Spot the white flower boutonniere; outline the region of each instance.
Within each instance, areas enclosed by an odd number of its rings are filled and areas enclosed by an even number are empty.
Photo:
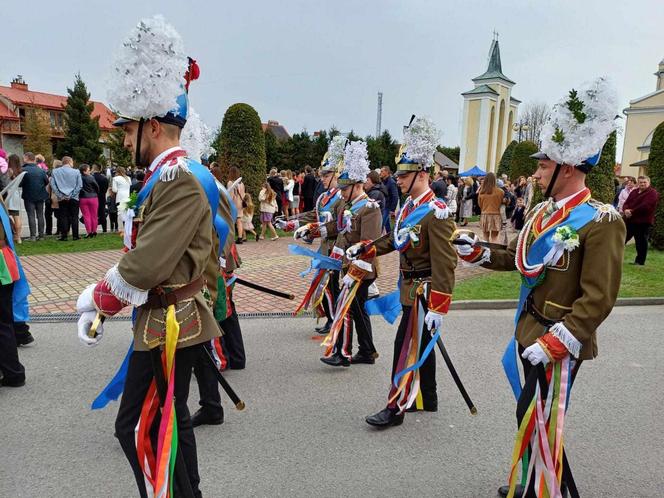
[[[557,227],[552,237],[553,245],[548,253],[543,259],[543,265],[548,266],[555,265],[562,256],[565,251],[570,252],[579,247],[580,243],[579,236],[576,230],[572,227],[568,225]]]

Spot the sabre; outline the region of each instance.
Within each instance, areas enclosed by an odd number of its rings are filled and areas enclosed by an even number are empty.
[[[287,293],[268,288],[258,284],[236,277],[235,282],[241,285],[278,297],[290,300],[294,300],[295,298],[294,294],[290,293]]]
[[[304,212],[288,217],[281,215],[275,217],[275,221],[287,221],[298,220],[304,217],[313,211],[313,210],[308,211]]]
[[[455,239],[450,242],[454,245],[475,245],[491,249],[505,249],[508,247],[505,245],[481,241],[478,241],[473,244],[469,242],[459,239]]]
[[[466,390],[451,360],[442,340],[439,335],[436,341],[438,348],[455,383],[472,415],[477,415],[477,410]],[[426,304],[423,297],[420,295],[420,301],[425,310],[426,308]]]
[[[244,402],[238,396],[223,376],[216,364],[208,348],[204,346],[203,348],[205,351],[207,360],[210,362],[213,369],[216,377],[219,383],[234,404],[237,410],[240,411],[244,410],[246,406]]]

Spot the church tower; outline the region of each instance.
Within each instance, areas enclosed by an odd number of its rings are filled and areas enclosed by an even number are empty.
[[[463,119],[459,169],[460,173],[476,166],[488,172],[495,171],[505,149],[512,139],[513,126],[517,118],[518,105],[520,101],[511,96],[511,90],[515,83],[503,74],[498,39],[495,33],[490,49],[488,67],[484,73],[472,80],[476,88],[461,94],[464,98]]]

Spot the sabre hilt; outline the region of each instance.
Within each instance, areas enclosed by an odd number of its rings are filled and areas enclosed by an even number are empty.
[[[104,323],[106,318],[105,316],[99,313],[98,312],[87,334],[89,338],[96,338],[98,334],[97,335],[97,331],[98,327]]]

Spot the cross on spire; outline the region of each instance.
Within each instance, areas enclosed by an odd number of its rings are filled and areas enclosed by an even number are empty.
[[[499,34],[494,28],[493,33],[493,41],[498,41]]]

